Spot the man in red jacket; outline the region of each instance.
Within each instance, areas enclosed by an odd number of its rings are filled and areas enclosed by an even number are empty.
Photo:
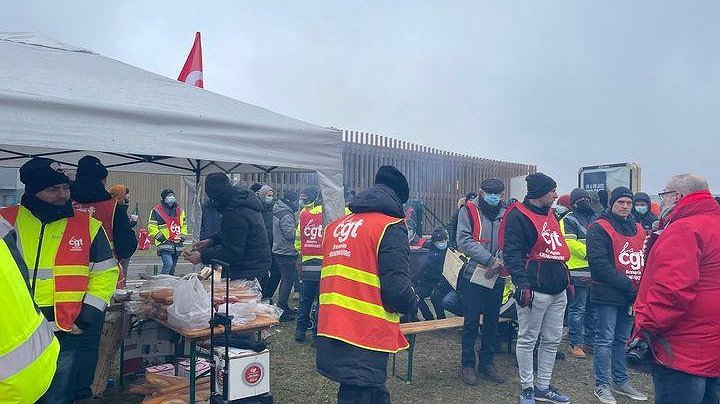
[[[717,403],[717,381],[720,375],[720,322],[718,315],[720,300],[720,207],[709,192],[707,180],[695,174],[683,174],[672,178],[661,193],[660,231],[651,234],[647,247],[647,261],[634,308],[636,313],[636,333],[648,341],[657,360],[653,367],[653,376],[656,404],[674,403],[693,404]]]

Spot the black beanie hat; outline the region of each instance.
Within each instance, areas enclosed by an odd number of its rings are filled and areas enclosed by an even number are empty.
[[[50,159],[35,157],[30,160],[21,166],[19,170],[20,180],[25,186],[25,192],[31,195],[34,195],[47,188],[60,184],[70,184],[70,180],[60,169],[56,162]]]
[[[632,200],[634,196],[631,190],[626,187],[621,186],[614,189],[611,194],[609,203],[609,207],[612,207],[617,200],[623,197],[627,197],[631,199]]]
[[[505,188],[503,183],[500,179],[494,178],[490,178],[482,181],[480,188],[484,191],[488,193],[495,194],[499,194],[503,192]]]
[[[307,203],[310,203],[314,201],[318,198],[319,192],[316,187],[308,187],[304,189],[303,188],[302,192],[307,198]]]
[[[590,196],[586,189],[579,188],[575,188],[570,194],[569,198],[569,202],[570,206],[574,205],[577,201],[584,198],[589,199],[590,199]]]
[[[232,187],[229,177],[224,173],[220,172],[216,172],[208,175],[205,181],[205,190],[207,197],[211,199],[215,199],[223,194]]]
[[[536,199],[541,197],[545,195],[557,187],[555,180],[543,173],[540,172],[528,175],[525,179],[527,184],[527,199]]]
[[[403,204],[407,202],[409,198],[409,185],[406,178],[398,169],[393,166],[386,165],[379,168],[375,176],[374,183],[385,185],[393,190]]]
[[[161,193],[161,199],[164,200],[166,196],[170,194],[174,194],[174,191],[171,189],[164,189]]]
[[[633,202],[638,202],[642,201],[647,203],[649,205],[651,204],[651,200],[648,194],[643,192],[639,192],[635,194],[633,198]]]
[[[108,174],[108,170],[106,168],[96,156],[86,155],[79,160],[78,164],[76,177],[91,177],[96,178],[100,180],[107,178]]]

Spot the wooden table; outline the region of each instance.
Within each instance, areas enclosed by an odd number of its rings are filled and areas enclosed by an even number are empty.
[[[176,347],[176,354],[179,346],[183,345],[183,338],[188,340],[190,344],[189,404],[195,404],[196,374],[197,344],[199,340],[207,339],[211,336],[210,328],[195,330],[187,330],[174,327],[170,325],[164,320],[152,318],[152,320],[180,335],[182,338],[178,340]],[[232,326],[232,332],[259,332],[272,326],[279,324],[279,320],[264,316],[257,316],[256,319],[246,324]],[[214,331],[215,335],[221,335],[224,331],[222,327],[216,327]]]

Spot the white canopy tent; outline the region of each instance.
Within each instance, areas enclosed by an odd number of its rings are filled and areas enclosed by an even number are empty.
[[[65,44],[34,34],[0,32],[0,162],[0,166],[18,167],[33,156],[45,156],[73,166],[82,155],[89,154],[98,156],[110,170],[193,175],[198,183],[203,174],[220,171],[231,173],[282,170],[317,172],[328,219],[339,218],[343,210],[341,134],[339,130],[317,126],[176,81],[123,63],[75,46]]]

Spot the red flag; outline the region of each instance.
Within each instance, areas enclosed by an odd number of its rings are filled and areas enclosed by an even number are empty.
[[[202,54],[200,32],[196,32],[195,40],[187,59],[179,75],[178,80],[179,81],[199,87],[203,88]]]

